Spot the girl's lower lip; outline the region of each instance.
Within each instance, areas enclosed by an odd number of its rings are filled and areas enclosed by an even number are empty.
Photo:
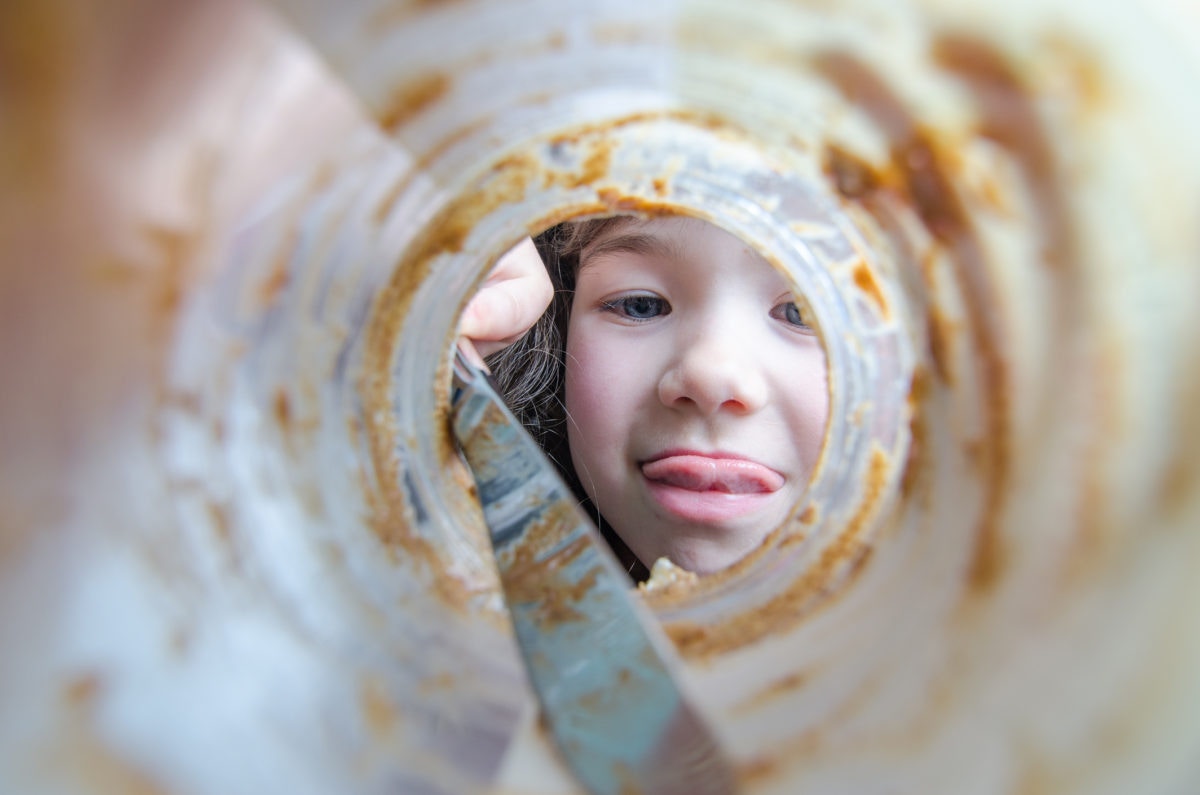
[[[695,491],[647,479],[645,483],[650,494],[661,507],[671,514],[686,521],[703,524],[715,524],[740,518],[759,510],[772,498],[773,492],[731,493],[719,491]]]

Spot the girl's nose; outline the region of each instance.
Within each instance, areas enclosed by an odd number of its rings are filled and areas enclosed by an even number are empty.
[[[706,416],[726,411],[738,414],[750,414],[762,408],[768,400],[768,385],[756,353],[748,349],[738,335],[710,334],[683,339],[675,355],[661,377],[658,386],[658,396],[664,405],[674,408],[692,407]]]

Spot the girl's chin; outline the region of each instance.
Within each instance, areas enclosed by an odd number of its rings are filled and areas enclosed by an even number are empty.
[[[735,563],[757,548],[762,541],[786,517],[793,496],[785,490],[770,493],[732,494],[717,492],[698,492],[647,482],[656,513],[666,524],[657,532],[669,540],[662,555],[681,568],[697,574],[708,574],[722,570]],[[645,560],[647,567],[653,566],[656,560]]]
[[[739,536],[738,538],[714,539],[677,538],[668,544],[668,549],[663,556],[683,570],[699,575],[707,575],[721,571],[736,563],[754,550],[761,541],[761,537],[753,536]],[[650,561],[648,566],[652,567],[656,561]]]

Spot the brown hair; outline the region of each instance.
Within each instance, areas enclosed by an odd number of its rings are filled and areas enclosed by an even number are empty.
[[[551,304],[531,329],[517,342],[487,358],[486,362],[503,397],[515,416],[538,443],[597,524],[622,563],[636,580],[643,580],[649,575],[646,566],[636,558],[596,511],[581,484],[572,464],[567,435],[568,417],[564,400],[566,338],[581,255],[587,247],[604,233],[631,220],[629,215],[563,222],[538,235],[534,240],[554,288]]]

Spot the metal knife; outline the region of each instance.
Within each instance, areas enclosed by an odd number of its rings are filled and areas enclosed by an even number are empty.
[[[545,720],[563,757],[581,783],[594,795],[650,794],[659,795],[728,795],[737,791],[735,775],[715,737],[683,692],[678,676],[679,663],[660,627],[634,594],[628,576],[545,455],[503,403],[487,374],[459,348],[455,353],[452,402],[453,431],[475,479],[516,636]]]

